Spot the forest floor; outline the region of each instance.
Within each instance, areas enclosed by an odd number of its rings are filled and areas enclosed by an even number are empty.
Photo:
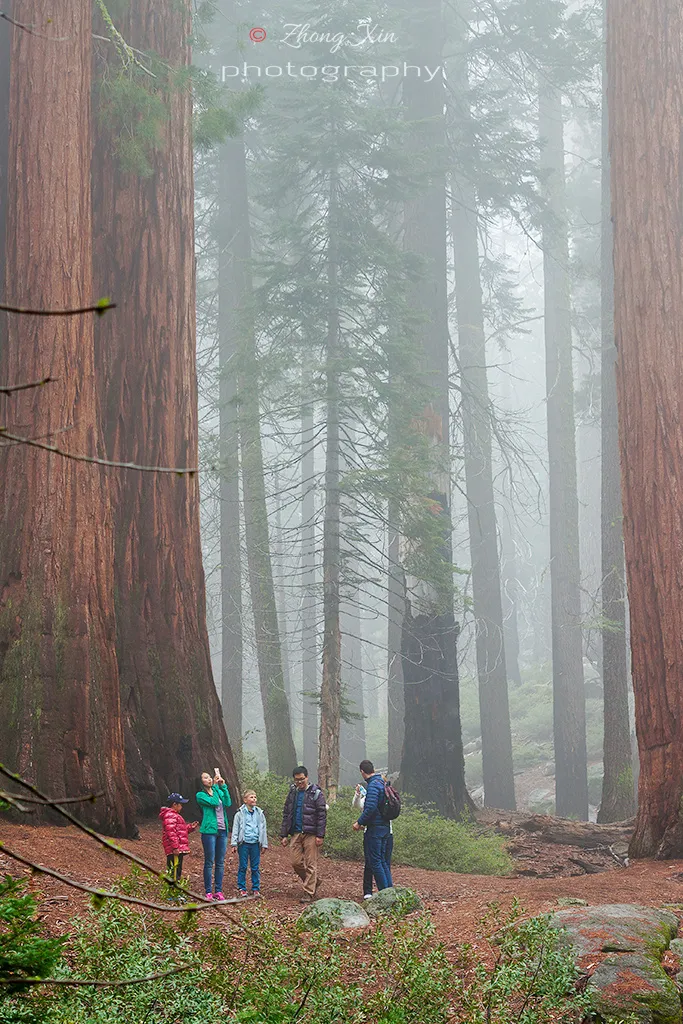
[[[497,902],[505,912],[516,897],[527,915],[558,910],[558,898],[571,897],[586,900],[589,904],[636,903],[647,905],[683,904],[683,861],[638,861],[625,868],[605,854],[539,842],[531,836],[516,836],[507,844],[515,863],[514,875],[504,877],[482,876],[424,870],[394,865],[394,881],[417,891],[430,911],[439,936],[448,947],[476,938],[478,924],[490,903]],[[0,843],[33,861],[91,885],[105,887],[129,870],[126,862],[72,827],[33,826],[0,821]],[[282,919],[294,919],[301,911],[301,886],[289,865],[288,854],[276,841],[262,860],[263,901],[247,901],[257,911],[262,905]],[[68,931],[72,917],[86,906],[88,896],[41,875],[31,877],[30,888],[41,897],[41,915],[53,931]],[[361,900],[362,864],[323,857],[322,862],[322,883],[319,896]],[[140,826],[140,839],[118,841],[120,845],[162,870],[165,865],[158,822],[146,822]],[[192,853],[184,859],[191,889],[201,891],[202,850],[197,832],[190,837]],[[226,860],[225,896],[235,896],[236,859],[229,854]],[[20,874],[23,868],[0,851],[0,873]],[[599,869],[599,873],[588,874],[572,861],[572,856]],[[218,913],[209,912],[205,917],[215,919]]]

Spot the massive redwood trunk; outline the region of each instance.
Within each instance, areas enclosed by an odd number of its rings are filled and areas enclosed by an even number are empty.
[[[126,775],[115,649],[113,535],[106,485],[126,474],[76,462],[19,444],[0,447],[0,475],[4,482],[0,507],[0,759],[52,795],[64,796],[104,790],[105,798],[82,807],[80,814],[104,831],[123,835],[131,832],[133,803]],[[66,0],[56,9],[45,33],[61,38],[57,43],[3,22],[2,33],[10,33],[13,74],[10,87],[6,238],[2,238],[7,264],[5,295],[13,304],[42,308],[79,307],[92,302],[90,175],[91,16],[88,4]],[[15,384],[52,376],[55,383],[0,399],[0,423],[29,438],[55,438],[69,452],[96,455],[100,447],[96,408],[96,381],[92,316],[48,318],[12,315],[0,355],[0,381]],[[25,25],[45,25],[44,5],[36,0],[16,0],[13,18]]]
[[[104,318],[96,331],[97,380],[108,456],[149,465],[196,467],[198,442],[195,346],[191,101],[188,91],[176,82],[165,100],[168,118],[160,128],[162,147],[150,156],[153,173],[147,178],[118,170],[115,141],[110,134],[111,117],[101,116],[93,161],[96,293],[117,296],[117,318]],[[129,775],[141,810],[150,811],[172,790],[191,790],[198,772],[219,767],[234,793],[238,782],[212,677],[205,619],[205,597],[199,533],[199,489],[197,477],[130,472],[114,477],[112,495],[115,524],[117,645]],[[135,0],[118,26],[129,44],[142,51],[153,50],[172,67],[189,65],[190,2]],[[101,43],[97,63],[100,103],[107,101],[107,84],[119,73],[117,48]]]
[[[683,562],[683,394],[681,383],[683,369],[683,8],[677,0],[608,2],[608,78],[615,283],[615,317],[625,551],[628,582],[636,724],[640,754],[639,805],[635,831],[630,846],[631,856],[683,857],[683,603],[681,599],[681,566]]]

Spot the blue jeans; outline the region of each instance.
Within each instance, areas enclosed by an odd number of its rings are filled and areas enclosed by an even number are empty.
[[[237,850],[238,848],[239,863],[237,881],[238,890],[242,891],[246,890],[246,877],[247,867],[250,862],[251,869],[251,886],[252,892],[260,891],[260,862],[261,850],[259,842],[247,843],[238,843]]]
[[[206,894],[222,892],[225,856],[227,849],[227,830],[219,830],[217,834],[201,834],[204,857],[204,886]],[[215,886],[212,891],[212,878],[215,863]]]
[[[387,850],[390,837],[389,825],[372,825],[367,828],[364,839],[364,847],[366,859],[366,864],[371,870],[379,891],[393,886],[389,861],[387,857]]]

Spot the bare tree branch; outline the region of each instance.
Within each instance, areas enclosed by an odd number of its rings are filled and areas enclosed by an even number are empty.
[[[172,888],[177,889],[180,894],[190,896],[205,909],[220,911],[228,904],[228,900],[221,902],[207,901],[204,897],[185,889],[175,880],[170,878],[139,857],[100,835],[93,829],[81,822],[57,802],[52,800],[18,774],[10,770],[0,762],[0,774],[23,787],[40,799],[77,828],[93,839],[100,845],[164,881]],[[242,927],[240,922],[231,917],[229,918],[237,927]]]
[[[4,394],[8,395],[17,392],[41,387],[56,380],[48,376],[40,380],[34,382],[11,385],[0,386],[0,394]]]
[[[23,803],[29,803],[50,806],[57,804],[61,805],[75,803],[94,802],[96,799],[104,797],[104,792],[91,793],[80,797],[60,798],[55,798],[47,804],[42,798],[32,797],[26,797],[0,790],[0,798],[5,800],[18,799]]]
[[[205,900],[202,905],[193,903],[176,906],[170,906],[135,897],[95,888],[75,880],[61,873],[34,862],[10,849],[5,843],[0,841],[0,853],[5,855],[30,868],[32,872],[45,875],[79,891],[86,892],[100,899],[112,899],[167,913],[192,913],[211,908],[214,904]],[[227,899],[223,901],[228,904],[245,903],[245,897]],[[169,879],[163,879],[170,884]]]
[[[38,32],[30,26],[19,22],[10,17],[7,13],[0,11],[0,18],[6,21],[10,24],[31,35],[51,41],[62,42],[68,41],[68,37],[54,37]]]
[[[52,445],[46,444],[37,440],[15,434],[0,426],[0,440],[4,438],[11,441],[54,453],[64,458],[74,461],[87,463],[112,468],[128,469],[142,472],[172,474],[180,476],[193,476],[198,472],[198,468],[156,467],[103,459],[97,457],[71,453]]]
[[[86,307],[62,310],[48,310],[9,306],[10,305],[0,304],[0,311],[16,314],[40,316],[75,316],[93,312],[101,316],[108,310],[116,308],[116,304],[106,299],[101,300],[97,303]]]

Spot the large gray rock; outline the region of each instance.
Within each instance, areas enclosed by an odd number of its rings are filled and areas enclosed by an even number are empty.
[[[376,918],[390,913],[402,917],[416,910],[422,909],[423,905],[418,895],[413,890],[400,886],[395,886],[379,891],[371,899],[364,901],[364,909],[371,918]]]
[[[610,904],[604,905],[567,909],[555,913],[551,919],[551,926],[558,929],[566,929],[564,934],[577,956],[598,952],[641,952],[659,959],[678,932],[679,919],[671,911],[626,904]]]
[[[587,990],[591,1000],[592,1009],[603,1021],[616,1024],[630,1018],[635,1018],[643,1024],[680,1024],[683,1019],[680,997],[676,986],[656,960],[642,953],[618,953],[607,958],[600,964],[591,978]]]
[[[300,930],[307,931],[325,927],[335,930],[349,929],[367,927],[370,923],[370,918],[363,908],[357,903],[334,898],[326,898],[314,902],[303,911],[298,920],[297,925]]]

